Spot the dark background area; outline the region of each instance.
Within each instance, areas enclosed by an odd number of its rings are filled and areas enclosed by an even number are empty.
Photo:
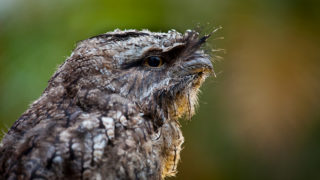
[[[93,0],[0,0],[0,129],[4,133],[27,108],[29,104],[38,98],[46,86],[48,80],[56,69],[70,54],[76,42],[92,36],[116,29],[147,29],[164,32],[173,29],[183,32],[187,29],[201,29],[204,34],[219,26],[223,27],[209,41],[209,46],[214,49],[225,49],[226,53],[222,51],[213,53],[217,78],[212,77],[203,85],[198,112],[190,121],[181,119],[186,140],[177,177],[169,179],[214,179],[218,180],[247,179],[320,179],[320,58],[320,0],[245,0],[241,1],[231,0],[165,0],[143,1],[123,0],[115,1]]]

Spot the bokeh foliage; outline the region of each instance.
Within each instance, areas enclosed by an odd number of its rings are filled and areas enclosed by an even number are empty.
[[[71,52],[77,41],[117,28],[124,29],[149,29],[153,31],[166,31],[173,28],[182,31],[191,28],[199,29],[206,33],[219,26],[223,27],[209,42],[211,48],[226,48],[227,54],[213,52],[212,56],[224,56],[224,60],[215,62],[217,78],[211,78],[203,85],[198,114],[190,120],[182,120],[185,142],[178,176],[174,179],[320,179],[319,169],[320,163],[320,102],[320,2],[315,0],[245,0],[241,1],[231,0],[156,0],[152,1],[142,0],[137,1],[129,0],[110,1],[106,0],[37,0],[0,0],[0,129],[5,132],[12,124],[27,108],[30,103],[39,97],[57,66],[62,63]]]

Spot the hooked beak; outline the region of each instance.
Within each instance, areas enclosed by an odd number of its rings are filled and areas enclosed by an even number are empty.
[[[211,62],[208,58],[204,57],[199,57],[188,61],[185,61],[180,68],[180,71],[177,72],[181,78],[182,77],[191,75],[195,75],[200,76],[205,75],[207,76],[213,73],[213,66]]]
[[[191,74],[204,73],[209,74],[213,72],[213,66],[211,62],[208,58],[204,57],[199,57],[201,58],[198,58],[188,61],[183,64],[183,67]]]

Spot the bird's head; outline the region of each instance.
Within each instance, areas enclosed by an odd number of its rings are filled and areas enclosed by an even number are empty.
[[[160,120],[169,119],[176,119],[184,115],[191,116],[194,112],[195,106],[197,103],[197,96],[200,86],[203,82],[213,71],[213,67],[208,55],[203,52],[200,48],[206,41],[209,36],[200,37],[197,32],[189,30],[182,34],[173,30],[166,33],[155,33],[145,30],[141,31],[131,30],[124,31],[117,30],[110,32],[96,36],[80,42],[69,58],[59,69],[51,81],[51,83],[64,82],[66,86],[70,85],[77,88],[70,94],[76,94],[78,89],[85,88],[97,88],[107,94],[117,94],[130,100],[137,104],[141,109],[144,114]]]

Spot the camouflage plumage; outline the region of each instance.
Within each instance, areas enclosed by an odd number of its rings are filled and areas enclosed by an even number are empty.
[[[79,43],[71,55],[58,69],[49,82],[48,86],[40,98],[33,103],[30,107],[13,125],[2,141],[0,149],[0,179],[162,179],[167,176],[175,175],[181,147],[184,140],[180,130],[178,119],[184,115],[192,116],[196,102],[198,89],[207,76],[213,71],[209,56],[199,49],[209,36],[198,38],[198,33],[191,31],[181,34],[173,30],[166,33],[154,33],[146,30],[142,31],[132,30],[122,31],[116,30],[111,32],[90,38]]]

